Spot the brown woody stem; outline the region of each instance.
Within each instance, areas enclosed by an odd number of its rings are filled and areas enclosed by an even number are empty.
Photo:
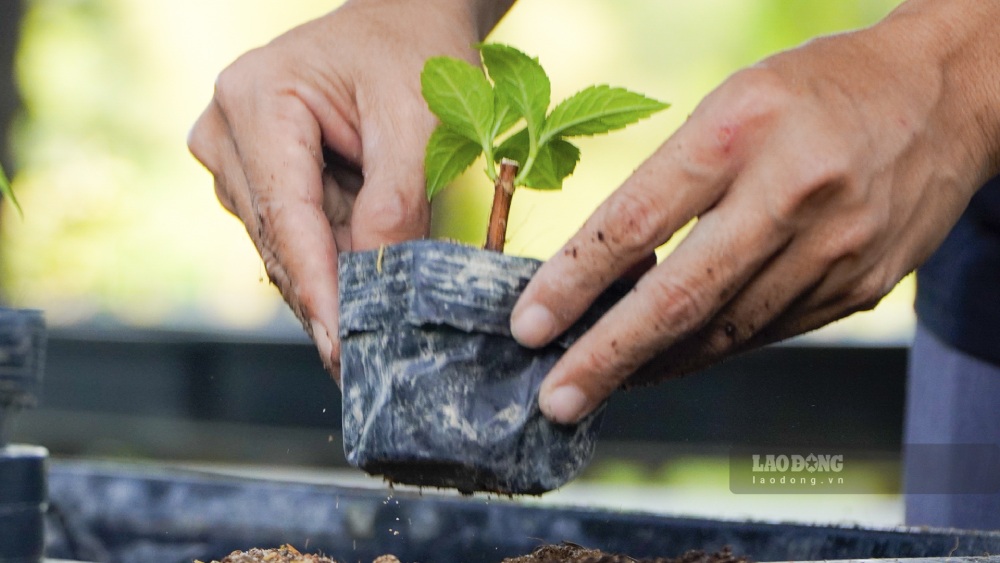
[[[495,192],[490,216],[485,249],[500,252],[504,250],[508,219],[514,187],[513,182],[518,172],[519,164],[515,161],[506,158],[501,160],[500,168],[495,185]]]

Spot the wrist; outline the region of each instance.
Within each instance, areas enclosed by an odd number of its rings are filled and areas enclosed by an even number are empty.
[[[478,40],[482,42],[512,6],[516,0],[421,0],[417,2],[410,0],[350,0],[347,4],[388,7],[393,10],[417,8],[419,12],[428,17],[437,19],[443,16],[451,19],[454,24],[467,27]]]
[[[1000,54],[1000,44],[995,40],[1000,20],[1000,2],[937,2],[933,0],[908,0],[876,27],[884,28],[886,45],[934,70],[940,98],[937,103],[947,115],[944,123],[959,135],[967,157],[976,168],[981,183],[1000,173]]]
[[[433,11],[453,12],[471,25],[479,41],[483,41],[510,9],[516,0],[421,0],[422,4]]]
[[[511,8],[516,0],[469,0],[469,3],[476,6],[472,6],[475,11],[480,41],[484,40],[504,16]]]

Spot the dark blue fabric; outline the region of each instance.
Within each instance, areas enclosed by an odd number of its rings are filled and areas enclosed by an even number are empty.
[[[904,464],[905,518],[907,525],[988,530],[1000,530],[1000,493],[996,492],[997,462],[995,453],[1000,450],[1000,410],[995,402],[1000,395],[1000,366],[973,358],[939,340],[919,324],[910,357],[907,384],[907,405],[904,433]],[[941,488],[928,490],[919,486],[915,474],[943,478],[935,483]],[[961,480],[947,480],[948,476],[961,476]]]
[[[943,341],[960,350],[981,359],[1000,365],[1000,176],[989,182],[977,192],[959,221],[939,249],[917,272],[916,312],[921,323]]]

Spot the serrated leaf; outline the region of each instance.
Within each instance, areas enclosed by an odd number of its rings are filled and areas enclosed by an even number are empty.
[[[449,57],[433,57],[426,62],[421,75],[422,94],[430,109],[440,120],[454,131],[477,143],[482,147],[489,146],[492,141],[491,133],[494,125],[494,92],[482,70],[465,61]]]
[[[1,165],[0,168],[0,195],[12,203],[19,214],[23,215],[22,210],[14,194],[9,181]]]
[[[506,98],[499,96],[495,96],[493,139],[495,139],[507,131],[520,120],[522,116],[513,108]]]
[[[446,125],[439,125],[432,134],[428,142],[425,155],[425,167],[426,189],[428,200],[432,200],[434,196],[474,163],[483,150],[478,143],[458,133]]]
[[[549,190],[561,188],[563,180],[573,172],[580,157],[580,151],[575,145],[563,139],[552,139],[540,148],[532,167],[519,183],[530,188]],[[530,149],[527,131],[523,129],[505,140],[495,152],[496,159],[508,158],[523,164],[526,160]]]
[[[523,128],[521,130],[507,138],[496,150],[494,154],[497,162],[504,158],[507,158],[516,161],[519,165],[523,165],[526,161],[528,156],[530,147],[527,129]]]
[[[541,147],[531,169],[523,180],[525,186],[536,189],[551,190],[561,189],[564,179],[574,171],[580,157],[580,151],[575,145],[563,139],[554,139]]]
[[[549,79],[537,60],[509,46],[497,44],[483,44],[479,46],[484,64],[494,84],[496,95],[511,105],[518,114],[526,119],[529,131],[537,140],[543,126],[551,95],[551,88]]]
[[[568,98],[555,107],[547,119],[541,137],[542,141],[549,138],[600,134],[624,127],[668,107],[668,104],[622,88],[600,85],[589,87]]]

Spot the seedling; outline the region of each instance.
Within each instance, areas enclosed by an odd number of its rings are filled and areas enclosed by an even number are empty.
[[[3,169],[2,165],[0,165],[0,195],[12,203],[20,215],[21,212],[21,208],[14,194],[9,181]]]
[[[485,155],[486,173],[495,188],[486,246],[488,250],[503,251],[511,198],[516,188],[522,186],[542,190],[559,190],[566,177],[573,173],[581,151],[566,138],[601,134],[625,127],[670,105],[625,89],[604,85],[590,86],[564,100],[549,112],[551,90],[549,78],[537,60],[510,46],[499,44],[479,44],[478,48],[486,72],[463,60],[447,57],[437,57],[427,60],[421,75],[422,93],[429,107],[441,122],[428,141],[425,160],[427,198],[431,199],[471,165],[481,155]],[[517,124],[524,125],[511,133]]]
[[[566,338],[540,349],[525,349],[507,333],[514,301],[542,263],[534,259],[504,255],[441,241],[409,241],[370,252],[341,253],[338,267],[345,454],[349,463],[394,482],[508,494],[538,494],[561,486],[581,472],[593,453],[601,412],[596,412],[570,428],[546,420],[537,405],[537,388],[570,343]],[[496,187],[486,250],[502,251],[511,197],[516,186],[558,190],[577,164],[580,151],[567,139],[615,130],[667,106],[662,103],[616,87],[594,86],[575,94],[549,111],[550,83],[537,61],[504,45],[479,45],[482,61],[489,74],[461,59],[430,58],[421,74],[422,90],[430,108],[442,123],[432,134],[425,155],[427,198],[431,198],[484,154],[486,173]],[[627,292],[627,284],[615,284],[598,297],[585,316],[569,332],[579,335]]]

